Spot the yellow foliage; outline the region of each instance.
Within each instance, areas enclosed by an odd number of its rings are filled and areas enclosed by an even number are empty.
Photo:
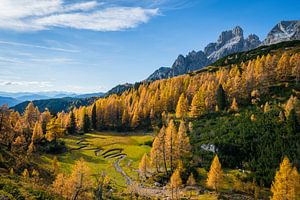
[[[279,169],[276,173],[275,178],[272,184],[271,189],[273,195],[271,199],[272,200],[295,200],[300,198],[300,190],[299,185],[300,187],[300,181],[298,172],[296,168],[293,168],[288,158],[284,157]]]
[[[27,169],[24,169],[23,173],[22,174],[24,178],[29,178],[29,173]]]
[[[210,168],[210,171],[208,172],[207,185],[208,187],[213,189],[217,191],[222,187],[223,177],[223,173],[220,162],[219,161],[217,154],[214,158]]]

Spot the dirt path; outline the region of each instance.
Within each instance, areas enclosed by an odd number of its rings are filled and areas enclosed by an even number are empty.
[[[142,196],[151,197],[157,197],[166,198],[171,196],[170,191],[166,190],[162,188],[158,188],[144,187],[141,185],[137,183],[134,183],[131,179],[122,168],[119,163],[125,159],[128,156],[124,155],[114,161],[114,166],[117,172],[119,172],[126,180],[126,184],[131,187],[132,190]]]
[[[121,157],[119,158],[114,162],[114,166],[117,172],[118,172],[126,179],[126,183],[127,185],[131,185],[132,184],[132,180],[131,179],[126,173],[120,166],[120,162],[126,158],[128,156],[124,155],[123,156],[119,156]]]

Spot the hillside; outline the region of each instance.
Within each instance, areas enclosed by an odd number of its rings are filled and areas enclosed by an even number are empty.
[[[64,111],[66,112],[73,108],[77,108],[81,106],[87,106],[92,104],[98,97],[80,98],[76,98],[67,97],[63,98],[58,98],[41,100],[37,100],[31,101],[40,109],[38,110],[43,111],[47,108],[53,114]],[[29,102],[30,101],[26,101],[12,107],[10,108],[12,109],[19,112],[19,113],[23,113]]]
[[[10,97],[6,97],[0,96],[0,105],[7,104],[9,105],[7,106],[14,106],[19,103],[20,103],[20,101],[14,98]]]
[[[92,196],[104,197],[112,196],[118,199],[128,199],[131,195],[155,198],[163,197],[170,198],[174,195],[174,187],[179,192],[175,195],[183,198],[210,199],[268,199],[271,194],[272,182],[281,162],[285,162],[289,166],[299,166],[300,126],[299,122],[300,116],[300,45],[299,41],[276,44],[241,53],[231,55],[207,67],[195,72],[167,79],[139,83],[117,94],[112,94],[104,98],[83,100],[70,98],[54,99],[52,104],[44,100],[21,104],[20,113],[25,110],[22,116],[2,106],[2,130],[7,130],[0,139],[1,153],[0,165],[5,175],[0,174],[3,181],[0,186],[5,195],[36,197],[41,194],[49,199],[59,197],[68,198],[69,193],[76,193],[73,189],[79,180],[77,174],[82,174],[82,187],[86,189],[79,192],[80,198],[88,199]],[[217,185],[209,185],[208,179],[216,178],[209,170],[214,167],[222,175]],[[53,110],[69,108],[69,113],[58,113],[52,116],[48,111],[43,112],[46,107]],[[297,185],[298,169],[294,168],[289,180],[292,185]],[[15,189],[15,193],[2,185],[6,184]],[[20,184],[16,183],[19,176],[24,176]],[[94,193],[100,188],[103,193]],[[177,183],[170,188],[170,183]],[[293,194],[298,195],[296,188]],[[37,169],[39,174],[33,173]],[[38,179],[39,185],[35,184]]]

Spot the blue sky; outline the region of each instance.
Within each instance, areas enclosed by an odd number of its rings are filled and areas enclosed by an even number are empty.
[[[256,33],[262,40],[275,24],[282,20],[300,20],[300,2],[296,0],[238,0],[127,0],[90,0],[86,1],[68,0],[0,0],[0,90],[13,92],[24,91],[69,91],[81,93],[105,91],[118,84],[143,80],[159,67],[164,66],[171,66],[179,53],[184,55],[193,50],[201,50],[210,42],[216,41],[221,31],[228,30],[239,24],[244,30],[244,34]]]

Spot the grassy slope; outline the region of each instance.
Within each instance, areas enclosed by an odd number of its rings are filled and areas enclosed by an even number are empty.
[[[100,153],[104,152],[108,150],[116,148],[120,148],[125,149],[121,152],[127,154],[127,158],[121,162],[121,166],[127,173],[129,175],[134,178],[137,177],[137,173],[133,169],[137,169],[140,160],[144,153],[148,153],[150,150],[150,146],[145,145],[145,142],[153,141],[153,137],[149,135],[145,135],[137,134],[135,135],[130,133],[121,135],[119,133],[107,132],[96,132],[80,136],[67,136],[64,140],[66,144],[69,149],[75,149],[80,147],[84,145],[89,145],[83,149],[75,150],[71,150],[63,154],[57,155],[59,161],[61,165],[61,172],[68,173],[72,170],[72,167],[76,160],[78,160],[82,157],[87,162],[93,173],[104,171],[111,177],[116,184],[117,188],[118,186],[125,187],[125,180],[114,168],[113,164],[117,158],[105,158],[101,155],[97,156],[96,157],[94,149],[98,148],[103,149]],[[47,168],[51,168],[51,163],[54,156],[52,155],[42,155],[41,158],[41,167]],[[77,142],[81,140],[84,140],[79,144]],[[116,154],[116,152],[112,152],[112,154]],[[132,163],[129,165],[127,164]]]

